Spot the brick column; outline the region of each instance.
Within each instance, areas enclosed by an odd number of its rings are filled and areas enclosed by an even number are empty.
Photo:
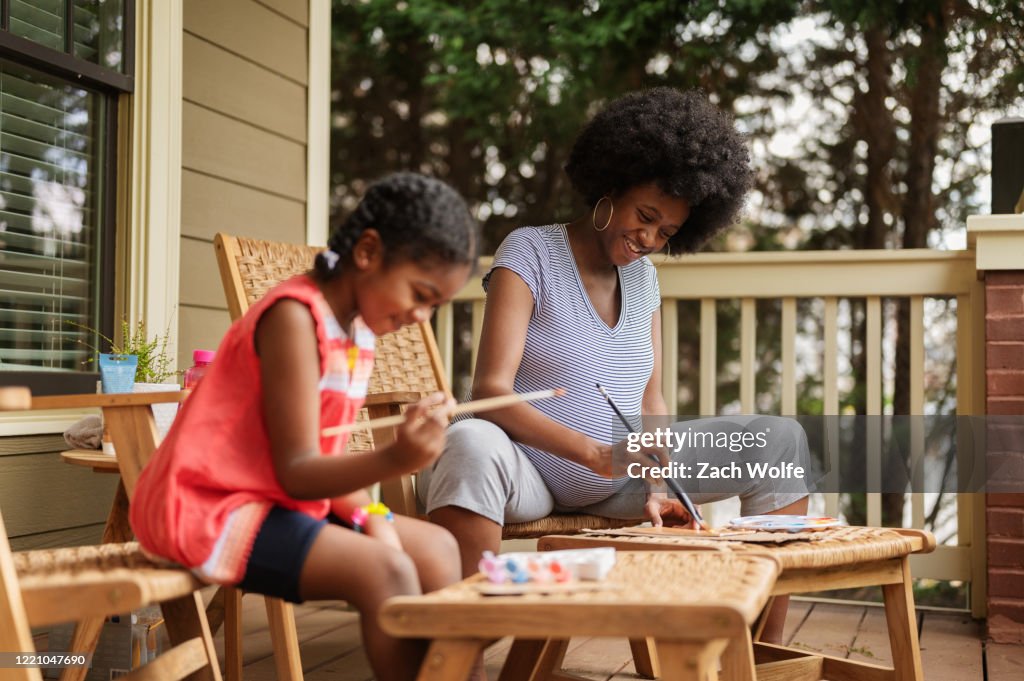
[[[983,275],[985,288],[986,414],[990,416],[1021,416],[1024,423],[1024,215],[997,215],[969,218],[968,231],[975,244],[979,274]],[[1024,643],[1024,493],[986,494],[987,628],[989,639],[1001,643]],[[1014,437],[1006,437],[1006,432],[1018,429],[1008,424],[1009,419],[1002,419],[997,428],[1002,431],[999,437],[990,437],[990,448],[1015,450],[987,453],[991,463],[998,456],[1004,464],[1007,457],[1021,456]]]

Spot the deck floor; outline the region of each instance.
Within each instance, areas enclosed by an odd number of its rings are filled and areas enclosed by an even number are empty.
[[[965,614],[925,611],[917,613],[925,681],[1007,681],[1024,678],[1024,647],[983,643],[983,626]],[[793,600],[787,622],[786,633],[787,644],[830,655],[882,664],[891,662],[883,609],[877,606],[836,604]],[[360,644],[358,615],[341,604],[322,602],[297,606],[296,615],[306,681],[364,681],[374,678]],[[576,638],[571,641],[564,669],[595,681],[637,679],[626,640],[595,638]],[[276,678],[273,657],[262,599],[254,595],[243,598],[244,624],[243,661],[246,681],[270,681]],[[495,681],[511,642],[506,638],[489,648],[485,657],[489,679]],[[217,637],[218,653],[222,653],[222,632]]]

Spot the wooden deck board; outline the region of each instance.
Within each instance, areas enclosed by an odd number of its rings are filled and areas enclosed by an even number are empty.
[[[788,609],[783,634],[783,644],[790,645],[793,638],[808,616],[814,605],[812,602],[804,601],[799,601],[791,598]]]
[[[891,649],[884,609],[880,607],[865,607],[865,617],[861,621],[854,640],[846,656],[851,660],[877,664],[892,665]]]
[[[357,615],[353,613],[325,610],[296,620],[299,632],[301,661],[306,679],[323,678],[338,678],[338,671],[336,667],[325,675],[324,670],[332,667],[335,662],[354,652],[361,656],[362,652],[361,634]],[[266,656],[251,664],[245,664],[248,679],[248,672],[252,668],[254,679],[266,672],[268,679],[275,679],[275,662],[271,651]],[[342,666],[362,667],[369,675],[369,666],[363,661],[355,666],[350,661]],[[311,618],[316,618],[317,629],[311,632],[308,628]],[[270,646],[269,635],[265,635],[267,645]]]
[[[920,639],[923,674],[928,681],[958,681],[983,678],[984,669],[983,665],[982,628],[967,613],[961,614],[945,613],[924,611]],[[1000,681],[1021,677],[994,675],[989,668],[989,679]]]
[[[988,643],[986,647],[986,657],[989,681],[999,681],[1024,678],[1024,646],[1004,644]]]
[[[794,647],[837,657],[846,657],[854,640],[864,614],[865,606],[853,606],[824,603],[816,603],[807,617],[794,635],[790,645]]]
[[[273,652],[263,600],[259,597],[251,595],[243,598],[243,635],[242,646],[243,666],[247,667],[257,664],[266,659],[272,660]],[[296,608],[296,619],[304,668],[307,667],[307,658],[306,645],[326,633],[341,627],[349,626],[357,629],[358,614],[331,608],[322,608],[305,605]],[[215,645],[219,656],[223,659],[223,630],[215,638]],[[250,607],[251,602],[257,607]],[[355,635],[358,639],[358,630]]]
[[[1024,647],[992,644],[982,645],[983,628],[966,614],[929,612],[922,613],[921,641],[924,678],[928,681],[1001,681],[1024,677]],[[890,656],[882,609],[876,607],[792,601],[784,635],[787,643],[833,655],[887,665]],[[361,645],[357,614],[333,603],[315,603],[296,607],[305,681],[370,681],[373,676]],[[579,637],[570,643],[564,667],[568,672],[596,681],[637,681],[626,640]],[[276,677],[262,599],[251,596],[243,599],[245,681],[273,681]],[[489,680],[495,681],[508,652],[512,639],[502,639],[485,652],[485,664]],[[983,654],[987,657],[988,675],[984,675]],[[217,638],[218,650],[223,645],[221,633]]]
[[[340,643],[345,649],[336,648],[334,657],[322,665],[304,673],[304,681],[368,681],[373,678],[369,663],[364,653],[360,640],[358,627],[353,627],[350,631],[354,633],[354,637],[345,640]],[[306,647],[302,645],[304,671],[310,669],[306,664]]]
[[[592,637],[580,640],[578,645],[571,647],[565,658],[563,669],[570,673],[596,681],[605,681],[611,678],[636,678],[634,665],[632,660],[629,643],[626,639]]]

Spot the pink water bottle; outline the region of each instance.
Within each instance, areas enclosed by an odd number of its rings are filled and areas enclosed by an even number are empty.
[[[184,377],[184,389],[190,390],[196,387],[207,371],[209,366],[215,357],[215,352],[207,350],[194,350],[193,355],[193,366],[186,370]]]

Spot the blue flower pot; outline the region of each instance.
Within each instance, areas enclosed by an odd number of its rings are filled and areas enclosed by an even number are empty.
[[[138,360],[136,355],[111,354],[99,353],[99,367],[103,393],[123,393],[132,392],[134,383]]]

